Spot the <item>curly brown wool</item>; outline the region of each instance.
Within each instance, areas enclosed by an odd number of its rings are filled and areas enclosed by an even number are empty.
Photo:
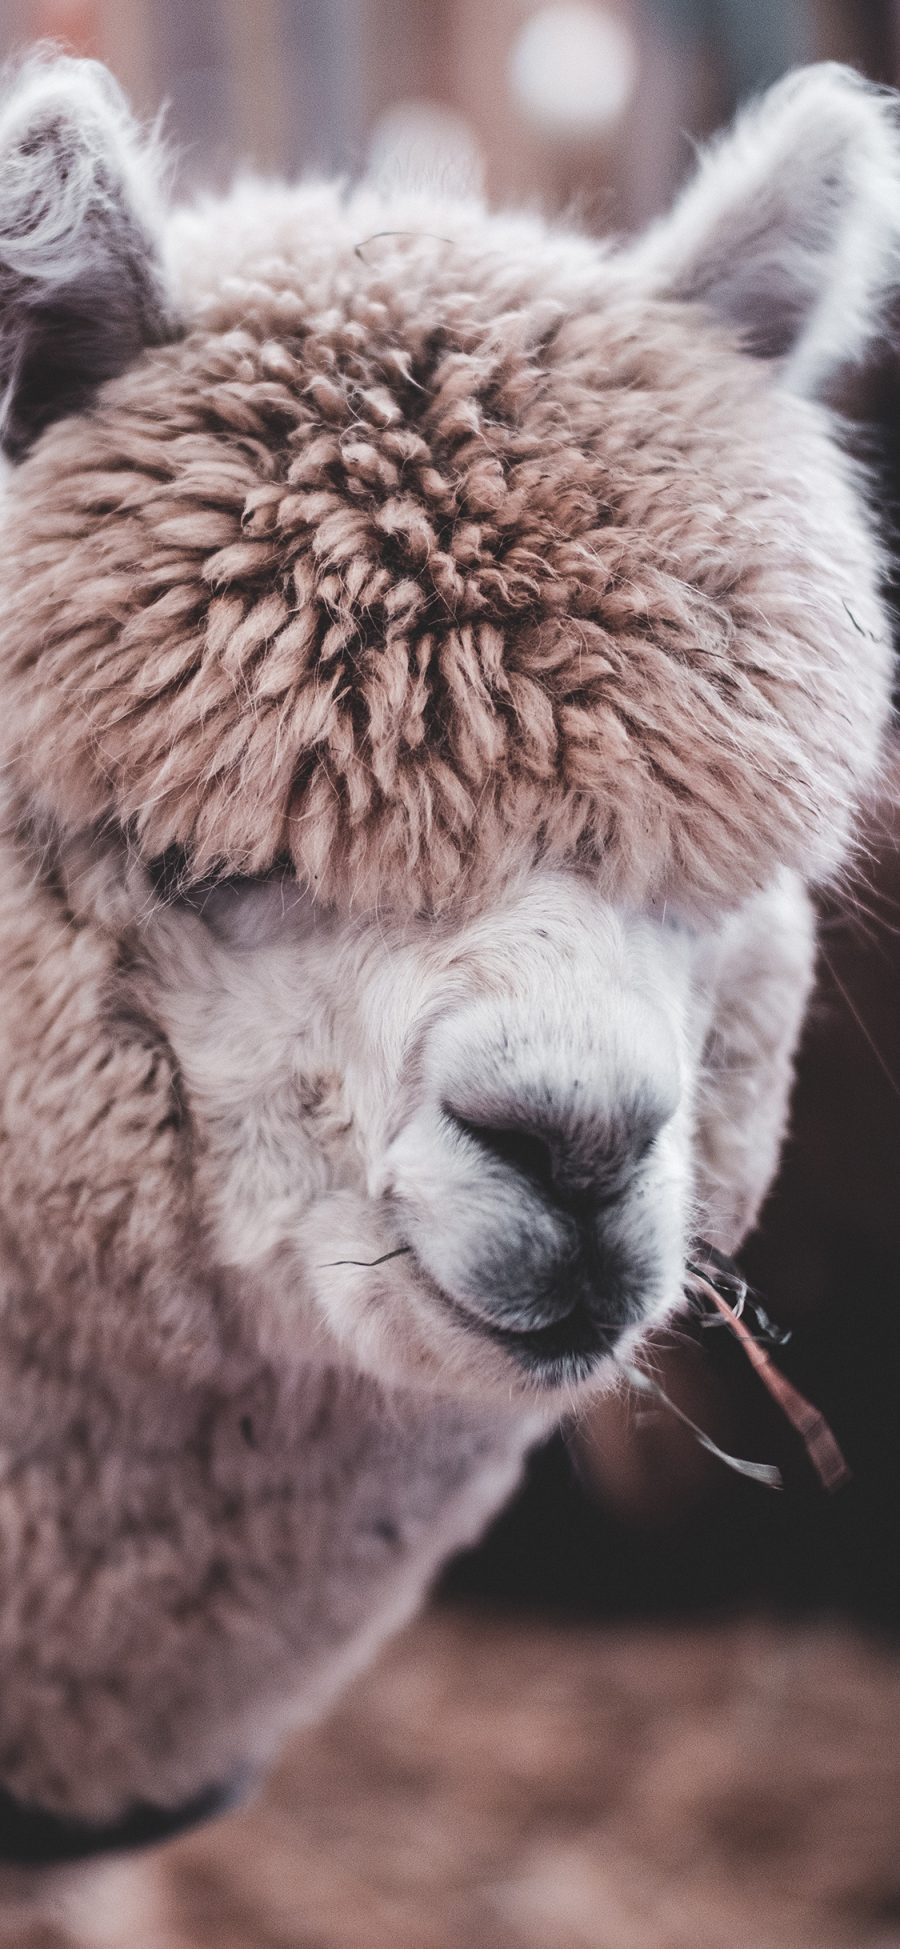
[[[616,898],[664,898],[688,911],[708,911],[765,884],[778,862],[826,871],[844,848],[844,810],[865,776],[881,699],[881,651],[848,676],[862,630],[878,635],[869,557],[817,408],[777,392],[759,368],[680,306],[639,297],[614,261],[561,246],[538,226],[476,220],[447,240],[412,229],[355,250],[367,215],[321,189],[292,197],[293,264],[274,253],[285,193],[255,189],[253,206],[270,254],[263,259],[236,217],[231,263],[194,296],[186,342],[148,352],[90,414],[54,426],[20,472],[11,546],[23,600],[5,616],[2,690],[37,798],[68,823],[113,813],[151,857],[177,844],[195,871],[262,872],[284,854],[326,901],[434,910],[538,860],[582,859]]]

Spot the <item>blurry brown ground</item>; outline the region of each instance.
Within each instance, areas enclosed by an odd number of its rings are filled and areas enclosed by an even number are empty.
[[[900,1942],[900,1695],[890,1654],[836,1626],[788,1631],[761,1623],[618,1630],[543,1624],[451,1611],[417,1624],[317,1734],[295,1741],[262,1799],[245,1813],[175,1845],[158,1863],[117,1872],[94,1890],[83,1929],[21,1932],[18,1949],[300,1949],[851,1949],[895,1949]]]

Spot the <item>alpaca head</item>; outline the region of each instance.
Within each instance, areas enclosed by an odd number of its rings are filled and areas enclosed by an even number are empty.
[[[109,82],[88,63],[29,67],[13,82],[0,125],[0,346],[9,473],[0,564],[0,685],[11,829],[45,927],[91,939],[98,957],[78,975],[83,1038],[163,1050],[162,1108],[135,1095],[127,1160],[128,1239],[144,1223],[141,1266],[175,1251],[183,1307],[212,1285],[236,1322],[281,1360],[346,1359],[391,1380],[472,1389],[565,1388],[609,1373],[610,1355],[677,1303],[692,1228],[736,1244],[772,1174],[811,958],[807,887],[839,868],[874,764],[887,698],[888,639],[859,487],[816,394],[832,368],[859,350],[893,279],[900,173],[890,108],[850,75],[829,67],[789,78],[708,155],[672,215],[637,245],[615,250],[470,206],[254,185],[165,218],[147,154]],[[177,1240],[157,1232],[142,1161],[176,1122]],[[112,1100],[109,1066],[91,1066],[79,1154],[83,1186]],[[100,1254],[105,1317],[135,1288],[113,1229]],[[72,1234],[33,1250],[35,1267],[73,1251]]]

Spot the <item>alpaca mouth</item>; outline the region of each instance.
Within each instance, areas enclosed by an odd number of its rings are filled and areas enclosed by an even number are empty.
[[[467,1332],[501,1349],[531,1383],[549,1389],[583,1383],[595,1377],[605,1364],[615,1359],[623,1335],[634,1330],[643,1316],[643,1310],[633,1307],[626,1319],[616,1322],[598,1317],[582,1297],[577,1300],[565,1314],[542,1325],[514,1327],[490,1319],[482,1312],[470,1311],[434,1280],[430,1281],[444,1311],[449,1313]]]
[[[479,1323],[482,1332],[508,1353],[529,1379],[545,1387],[584,1382],[594,1376],[605,1360],[613,1359],[622,1328],[598,1328],[583,1308],[576,1308],[570,1316],[546,1326],[520,1331]]]

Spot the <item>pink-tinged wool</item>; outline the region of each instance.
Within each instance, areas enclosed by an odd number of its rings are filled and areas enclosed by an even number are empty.
[[[860,521],[856,489],[818,406],[789,396],[726,335],[685,307],[641,294],[624,264],[532,225],[457,211],[438,237],[418,218],[396,234],[371,237],[371,205],[324,190],[253,190],[232,204],[230,243],[204,260],[199,240],[224,234],[207,212],[180,225],[186,341],[147,353],[89,412],[52,427],[19,471],[0,572],[11,593],[0,627],[0,702],[27,794],[69,826],[113,815],[149,858],[180,846],[193,871],[261,872],[284,855],[327,902],[432,911],[485,891],[536,861],[583,861],[615,900],[664,900],[685,913],[715,913],[768,883],[781,863],[816,879],[842,859],[850,810],[870,777],[884,706],[887,654],[874,548]]]

